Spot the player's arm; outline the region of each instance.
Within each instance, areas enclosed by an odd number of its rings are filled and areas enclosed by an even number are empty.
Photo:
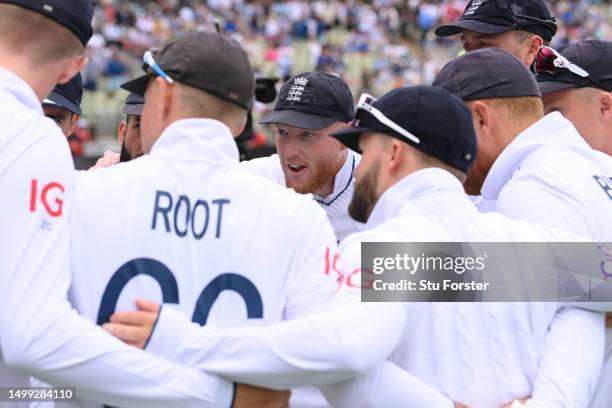
[[[453,401],[411,374],[390,362],[385,362],[369,371],[363,376],[350,381],[321,387],[322,392],[329,403],[335,408],[356,408],[365,407],[372,408],[405,407],[452,408],[456,406]]]
[[[558,312],[545,339],[544,354],[539,366],[532,394],[532,399],[538,406],[573,407],[583,407],[588,405],[598,380],[603,360],[605,336],[604,321],[604,314],[569,307],[565,307]]]
[[[67,293],[70,282],[69,259],[69,232],[67,220],[74,172],[70,163],[67,145],[57,144],[64,139],[58,134],[57,139],[47,138],[31,144],[0,176],[0,189],[10,193],[3,196],[3,210],[0,214],[2,229],[0,236],[0,342],[5,360],[8,365],[49,383],[74,386],[78,397],[99,401],[109,405],[129,407],[182,407],[229,406],[233,393],[233,384],[197,370],[168,362],[122,343],[76,313],[67,301]],[[49,159],[63,156],[63,160]]]
[[[224,376],[237,382],[279,389],[308,385],[321,385],[350,379],[384,360],[391,352],[398,342],[406,322],[405,305],[390,303],[360,303],[358,297],[359,291],[351,296],[341,293],[328,304],[328,299],[338,286],[335,278],[324,277],[326,247],[335,248],[335,239],[331,227],[322,211],[302,218],[309,221],[300,234],[300,245],[297,249],[295,271],[289,283],[290,295],[285,310],[285,317],[290,320],[266,327],[217,330],[210,326],[200,327],[170,308],[162,308],[156,327],[147,349],[160,356]],[[360,262],[360,242],[353,241],[351,254],[346,255],[358,266]],[[320,312],[312,313],[317,306]]]

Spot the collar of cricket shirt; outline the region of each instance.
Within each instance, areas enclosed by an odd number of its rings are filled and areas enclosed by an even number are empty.
[[[220,166],[229,166],[239,164],[239,154],[238,149],[230,130],[226,125],[219,121],[210,119],[185,119],[174,122],[166,128],[151,149],[151,155],[160,156],[180,161],[203,162],[210,163]]]
[[[499,194],[505,185],[519,169],[524,160],[533,152],[543,147],[550,147],[559,146],[576,141],[576,136],[580,139],[572,124],[558,112],[554,112],[545,116],[533,124],[516,137],[502,152],[496,160],[486,177],[481,190],[482,197],[486,200],[497,200]],[[569,127],[575,131],[563,131]]]
[[[455,194],[460,193],[465,199],[469,201],[461,183],[456,177],[449,172],[440,168],[427,168],[415,172],[405,177],[385,191],[379,199],[374,208],[367,222],[367,229],[370,229],[393,217],[397,216],[403,208],[421,198],[437,193],[450,191]]]
[[[0,67],[0,90],[7,92],[13,96],[22,104],[42,115],[43,112],[41,103],[32,88],[23,80],[12,72],[4,68]],[[2,102],[6,104],[6,101]]]
[[[347,192],[354,181],[354,171],[359,163],[361,156],[349,149],[347,149],[347,156],[345,162],[335,177],[333,190],[331,194],[326,197],[314,196],[315,201],[325,206],[330,206],[341,196]]]

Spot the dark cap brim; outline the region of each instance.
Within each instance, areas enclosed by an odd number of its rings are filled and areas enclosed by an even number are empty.
[[[325,116],[321,116],[302,112],[295,110],[278,110],[269,113],[261,119],[260,124],[266,124],[275,123],[282,124],[299,128],[316,130],[325,128],[333,124],[342,121],[336,118]]]
[[[580,86],[573,83],[557,81],[543,81],[538,83],[538,85],[542,94],[542,95],[559,91],[572,88],[577,88]]]
[[[440,26],[435,30],[435,34],[440,37],[445,37],[460,34],[465,29],[484,34],[494,34],[506,32],[514,30],[516,27],[509,25],[497,25],[473,19],[467,19],[463,20],[460,20],[454,23]]]
[[[66,109],[72,113],[81,116],[82,114],[81,110],[79,106],[72,102],[62,95],[53,91],[44,102],[43,100],[43,104],[50,104],[46,100],[51,101],[50,105],[55,105]]]
[[[122,111],[123,114],[130,115],[142,116],[142,113],[144,108],[144,104],[131,104],[129,105],[125,105]]]
[[[331,133],[330,136],[336,139],[344,145],[350,149],[356,152],[360,152],[359,145],[359,140],[362,134],[370,132],[375,132],[375,130],[365,127],[350,127]]]
[[[123,89],[141,96],[144,96],[149,82],[153,75],[154,74],[148,74],[122,84],[121,87]]]

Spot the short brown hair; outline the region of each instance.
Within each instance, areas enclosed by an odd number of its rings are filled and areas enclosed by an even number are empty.
[[[181,104],[184,112],[183,113],[195,118],[206,118],[218,120],[224,123],[231,128],[243,126],[247,116],[247,110],[241,107],[236,104],[196,88],[180,83],[175,83],[178,89],[181,100]]]
[[[9,48],[17,54],[25,55],[31,60],[33,65],[41,65],[81,54],[84,48],[77,36],[69,30],[58,23],[36,12],[11,4],[0,4],[0,41],[4,46]]]

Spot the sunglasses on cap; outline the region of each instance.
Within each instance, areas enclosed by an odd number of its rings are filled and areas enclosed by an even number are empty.
[[[379,122],[388,128],[393,130],[406,138],[416,144],[420,144],[420,139],[387,117],[379,110],[372,105],[378,100],[369,94],[362,94],[357,104],[356,109],[357,109],[355,117],[353,121],[353,126],[359,126],[360,118],[360,111],[364,111],[370,114]]]
[[[154,73],[161,77],[170,84],[174,84],[174,81],[157,63],[154,58],[152,51],[149,50],[144,53],[143,57],[143,61],[144,65],[150,67]]]
[[[534,70],[536,74],[545,73],[554,75],[559,73],[564,70],[569,71],[574,74],[591,82],[601,89],[606,89],[601,83],[591,78],[589,73],[584,69],[573,63],[552,48],[547,46],[542,46],[538,51],[534,63]]]

